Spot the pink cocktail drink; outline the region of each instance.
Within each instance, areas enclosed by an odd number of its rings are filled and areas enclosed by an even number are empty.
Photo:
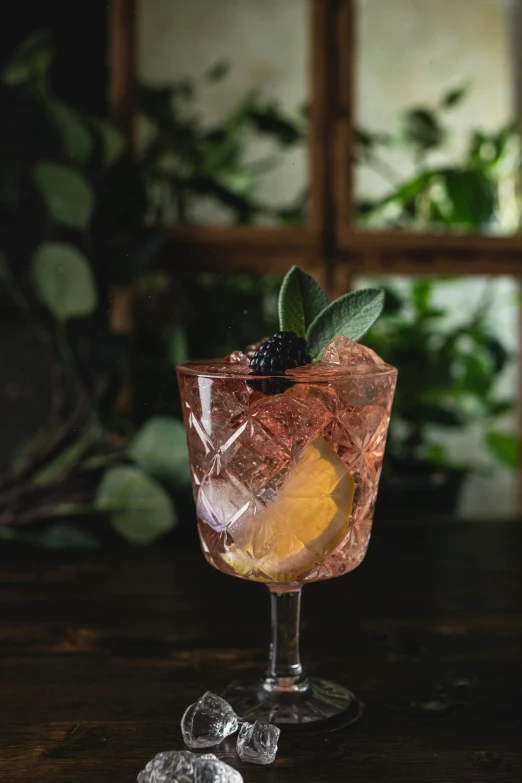
[[[354,569],[363,560],[368,546],[397,372],[369,349],[356,342],[376,321],[384,305],[384,293],[374,288],[351,292],[331,303],[310,274],[293,267],[282,282],[278,305],[281,330],[258,344],[249,359],[239,351],[223,360],[187,362],[177,367],[201,543],[206,559],[218,570],[237,577],[266,584],[271,594],[272,636],[269,667],[264,677],[247,683],[232,683],[223,694],[240,718],[250,721],[257,719],[299,728],[309,724],[328,730],[357,721],[363,706],[356,696],[341,684],[305,676],[299,656],[299,620],[302,585],[339,576]]]
[[[238,354],[225,361],[187,362],[178,368],[197,511],[199,533],[204,554],[212,565],[225,573],[290,590],[305,583],[334,577],[353,570],[363,559],[368,545],[397,372],[368,349],[341,336],[326,349],[321,362],[287,371],[284,380],[263,378],[258,391],[247,361]]]

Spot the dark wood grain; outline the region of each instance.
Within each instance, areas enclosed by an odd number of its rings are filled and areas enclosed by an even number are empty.
[[[358,727],[323,736],[282,736],[277,763],[267,768],[238,763],[231,740],[216,750],[242,772],[245,780],[272,783],[349,781],[353,783],[489,781],[516,783],[522,780],[522,577],[521,572],[522,526],[513,523],[400,526],[382,523],[377,526],[367,559],[357,571],[340,579],[307,587],[304,593],[303,657],[309,671],[349,684],[368,705]],[[183,748],[178,724],[184,708],[207,688],[217,689],[233,677],[254,675],[265,666],[268,629],[268,597],[263,586],[241,582],[212,571],[193,544],[173,544],[152,549],[61,557],[5,550],[0,557],[0,701],[2,720],[0,747],[0,781],[8,783],[128,783],[157,751]]]

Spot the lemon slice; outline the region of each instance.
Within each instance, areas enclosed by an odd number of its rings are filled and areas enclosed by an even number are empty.
[[[317,436],[298,453],[293,469],[276,496],[256,515],[252,515],[248,520],[242,519],[229,530],[234,542],[221,556],[238,574],[263,581],[286,583],[294,581],[298,575],[311,569],[325,558],[342,539],[348,528],[354,493],[354,480],[341,460],[321,436]]]

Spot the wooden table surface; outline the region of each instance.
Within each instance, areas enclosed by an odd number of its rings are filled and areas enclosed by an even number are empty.
[[[215,753],[242,771],[245,781],[275,783],[329,781],[412,783],[471,781],[522,781],[522,523],[487,523],[403,526],[378,524],[365,563],[350,575],[304,589],[302,652],[308,671],[348,684],[368,704],[358,726],[325,736],[282,736],[276,764],[268,767],[241,764],[235,756],[233,741],[224,743]],[[208,566],[194,544],[172,542],[155,548],[60,556],[4,549],[0,555],[0,782],[9,783],[131,783],[145,763],[160,750],[183,748],[178,722],[185,707],[207,689],[218,689],[230,679],[260,673],[266,662],[268,635],[268,596],[264,587],[221,575]]]

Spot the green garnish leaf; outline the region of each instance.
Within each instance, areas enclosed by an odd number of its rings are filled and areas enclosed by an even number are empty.
[[[328,300],[321,287],[310,274],[297,267],[293,266],[284,278],[279,295],[279,310],[280,330],[285,331],[293,331],[299,336],[305,337],[307,329],[322,311],[328,307]]]
[[[359,340],[370,328],[379,317],[383,309],[385,296],[383,291],[379,289],[361,289],[349,293],[341,297],[329,305],[313,320],[308,329],[306,336],[311,354],[315,357],[319,356],[326,345],[336,336],[343,335],[355,341]]]

